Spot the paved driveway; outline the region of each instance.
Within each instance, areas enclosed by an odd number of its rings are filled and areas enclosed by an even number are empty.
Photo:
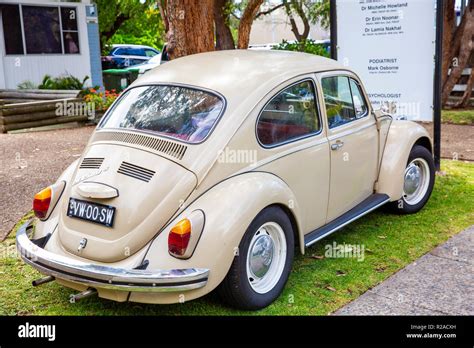
[[[474,315],[474,226],[471,227],[452,237],[445,243],[434,249],[372,289],[368,291],[352,302],[334,313],[336,315]]]
[[[82,127],[78,128],[51,131],[15,134],[0,134],[0,185],[2,198],[0,200],[0,242],[5,237],[20,218],[31,209],[33,196],[38,191],[54,182],[67,166],[79,157],[94,127]]]

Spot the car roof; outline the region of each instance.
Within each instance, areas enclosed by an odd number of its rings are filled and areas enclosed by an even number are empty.
[[[156,68],[137,80],[135,85],[142,84],[170,83],[190,85],[204,88],[221,93],[228,99],[242,95],[242,91],[251,91],[257,94],[257,90],[268,91],[287,80],[303,74],[332,70],[347,69],[336,61],[331,59],[311,54],[276,50],[225,50],[192,55],[173,60]]]
[[[114,44],[113,43],[112,48],[133,48],[138,49],[136,48],[151,49],[157,51],[155,48],[148,46],[144,45],[128,44]]]

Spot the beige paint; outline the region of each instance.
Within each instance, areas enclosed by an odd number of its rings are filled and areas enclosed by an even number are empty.
[[[201,145],[188,145],[183,159],[143,146],[104,138],[105,130],[98,129],[85,149],[83,157],[105,157],[103,168],[109,168],[99,173],[89,169],[79,169],[80,160],[69,167],[61,177],[67,184],[60,203],[47,221],[37,223],[36,236],[42,236],[58,227],[45,248],[49,251],[96,264],[128,268],[135,268],[145,258],[150,262],[148,269],[173,269],[199,267],[211,269],[208,284],[200,289],[179,293],[131,293],[129,300],[148,303],[171,303],[197,298],[213,290],[227,274],[242,237],[254,217],[268,205],[279,204],[296,220],[295,230],[303,253],[303,236],[346,211],[374,192],[387,193],[394,201],[401,196],[404,171],[409,152],[416,140],[427,135],[423,128],[411,122],[394,121],[387,133],[390,119],[369,110],[368,116],[337,129],[328,130],[319,79],[326,71],[357,76],[330,60],[315,56],[296,53],[243,51],[235,50],[184,57],[161,66],[137,81],[135,85],[155,83],[169,83],[196,86],[218,92],[226,98],[227,106],[225,113],[208,139]],[[261,148],[256,139],[255,130],[258,115],[266,103],[282,89],[302,79],[311,79],[315,82],[323,127],[319,134],[270,149]],[[87,198],[117,207],[115,227],[111,229],[67,217],[65,213],[69,197],[81,198],[75,187],[82,179],[110,185],[119,189],[119,198]],[[172,225],[200,209],[205,215],[204,229],[192,256],[187,259],[178,259],[168,254],[167,237]],[[116,173],[122,160],[156,171],[151,181],[146,183]],[[222,151],[240,151],[253,155],[246,161],[222,161]],[[126,301],[128,292],[99,289],[99,296],[118,301]],[[342,154],[330,150],[330,144],[343,138],[351,160],[343,161]],[[85,236],[89,239],[87,247],[78,254],[77,247],[80,239]],[[62,281],[65,285],[81,290],[83,285]]]

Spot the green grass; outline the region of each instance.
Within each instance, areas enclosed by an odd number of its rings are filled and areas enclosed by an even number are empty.
[[[446,123],[464,125],[473,125],[474,123],[474,109],[470,109],[472,110],[444,110],[443,109],[441,119],[442,117],[442,122]]]
[[[68,302],[69,295],[75,292],[52,282],[35,289],[31,285],[30,281],[41,276],[40,274],[19,260],[14,252],[14,232],[0,247],[0,314],[5,315],[187,315],[240,315],[244,314],[267,315],[326,315],[353,300],[388,277],[457,233],[474,223],[474,164],[455,161],[443,161],[441,166],[446,175],[438,176],[433,194],[427,206],[418,214],[407,216],[390,215],[379,211],[367,216],[311,247],[304,256],[296,256],[292,273],[283,293],[276,302],[267,308],[258,312],[245,312],[233,310],[222,305],[214,293],[197,300],[175,305],[148,305],[132,303],[118,303],[98,298],[89,298],[74,304]],[[324,246],[335,242],[342,244],[363,244],[365,248],[365,259],[360,262],[353,258],[318,258],[326,253]]]

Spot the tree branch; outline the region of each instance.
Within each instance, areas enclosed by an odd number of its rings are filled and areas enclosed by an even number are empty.
[[[262,16],[264,16],[270,14],[280,8],[284,6],[284,4],[282,3],[280,4],[275,6],[265,11],[258,12],[256,16],[255,15],[255,19],[257,19]]]

